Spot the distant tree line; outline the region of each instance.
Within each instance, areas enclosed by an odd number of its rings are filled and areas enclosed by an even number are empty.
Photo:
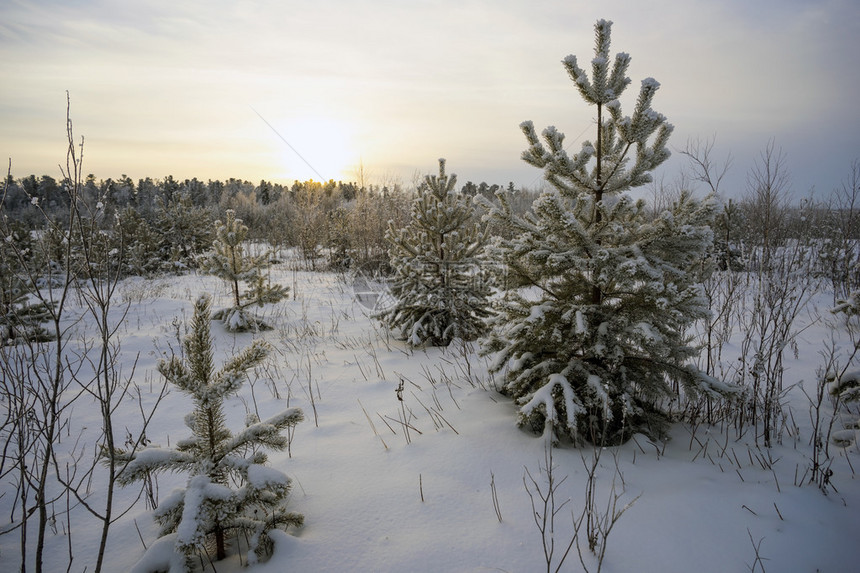
[[[360,185],[353,182],[311,180],[285,185],[262,180],[257,184],[237,179],[202,181],[196,178],[181,180],[168,176],[162,179],[144,178],[135,182],[128,176],[99,180],[92,173],[84,179],[78,199],[92,220],[98,215],[100,231],[109,234],[115,243],[112,247],[123,255],[118,264],[123,275],[151,276],[199,268],[201,258],[211,247],[214,220],[223,219],[229,209],[249,227],[248,240],[268,243],[275,248],[295,247],[305,268],[343,270],[357,266],[385,266],[388,258],[385,235],[390,223],[397,227],[405,226],[409,218],[409,207],[414,191],[399,186]],[[45,215],[61,227],[69,211],[67,183],[47,175],[18,178],[6,176],[1,208],[21,236],[45,229]],[[468,182],[462,188],[463,195],[482,195],[491,198],[502,186]],[[536,194],[522,191],[522,207],[527,208]],[[507,190],[515,190],[511,182]]]
[[[359,266],[387,266],[389,245],[385,237],[390,222],[396,228],[406,227],[410,218],[410,205],[416,191],[395,183],[389,186],[337,181],[297,181],[289,186],[262,180],[258,183],[232,178],[227,181],[146,177],[136,182],[126,175],[100,180],[90,173],[84,180],[78,199],[94,217],[98,213],[100,231],[109,233],[122,253],[122,275],[151,276],[199,268],[201,258],[212,246],[214,220],[223,219],[229,209],[249,227],[248,240],[268,243],[273,249],[295,247],[305,268],[312,270],[345,270]],[[772,190],[724,200],[714,226],[714,239],[721,268],[741,269],[760,264],[756,257],[757,247],[779,245],[803,232],[814,234],[819,248],[817,273],[832,281],[836,296],[845,296],[860,280],[856,264],[858,256],[848,245],[859,240],[857,187],[858,165],[853,165],[848,181],[823,200],[808,199],[794,205],[786,192],[787,181],[766,181],[755,187]],[[69,211],[67,183],[48,175],[14,178],[10,173],[3,182],[2,209],[21,240],[30,240],[32,231],[45,230],[46,214],[62,227]],[[513,198],[512,211],[525,213],[539,193],[535,190],[468,181],[458,191],[465,196],[481,196],[495,202],[497,192],[504,191]],[[655,216],[687,190],[703,182],[689,173],[670,183],[660,180],[651,185],[649,202]],[[511,231],[491,222],[488,234],[503,236]],[[778,176],[785,174],[785,165],[779,165]],[[475,218],[484,214],[477,208]]]

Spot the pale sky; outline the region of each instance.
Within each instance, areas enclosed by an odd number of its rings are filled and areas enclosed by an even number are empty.
[[[771,138],[784,151],[796,195],[815,189],[828,192],[847,178],[853,160],[860,159],[860,53],[860,5],[854,0],[380,0],[280,0],[251,2],[212,0],[4,0],[0,10],[0,156],[18,178],[32,173],[59,176],[58,164],[64,162],[66,89],[70,92],[75,133],[85,138],[84,172],[103,178],[130,177],[269,180],[286,183],[298,178],[354,180],[359,162],[373,179],[410,183],[416,175],[435,171],[440,156],[461,181],[537,186],[542,174],[519,159],[526,143],[517,125],[530,118],[539,129],[555,124],[577,151],[583,138],[594,138],[595,109],[583,103],[560,62],[569,53],[588,63],[593,55],[593,25],[598,18],[613,20],[612,52],[630,52],[632,84],[622,98],[623,111],[630,114],[640,81],[650,75],[662,84],[653,105],[675,125],[671,146],[681,150],[689,137],[716,138],[715,157],[735,157],[725,193],[743,193],[748,170]],[[671,176],[681,160],[678,152],[656,175]]]

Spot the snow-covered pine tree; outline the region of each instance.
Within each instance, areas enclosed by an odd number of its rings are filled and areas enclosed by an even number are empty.
[[[125,274],[136,276],[150,277],[158,274],[165,262],[160,255],[157,235],[153,230],[146,218],[141,215],[137,207],[129,206],[117,213],[118,232],[125,240],[125,256],[123,262]]]
[[[33,252],[29,230],[9,220],[5,212],[0,220],[0,279],[0,345],[44,342],[54,339],[43,325],[51,319],[51,306],[45,301],[33,300],[31,294],[36,287],[33,281],[37,278],[32,271],[38,265],[32,260]]]
[[[539,138],[531,121],[520,124],[530,146],[521,157],[542,171],[551,188],[535,201],[532,212],[520,217],[512,213],[508,196],[500,194],[500,206],[491,207],[490,219],[511,231],[496,239],[489,255],[504,264],[505,282],[509,289],[498,303],[491,334],[484,340],[484,351],[498,353],[493,368],[506,373],[504,391],[517,401],[521,426],[550,433],[555,437],[617,444],[638,431],[659,435],[667,417],[660,406],[679,392],[679,383],[688,393],[728,391],[729,387],[709,378],[688,363],[698,353],[685,333],[688,325],[709,312],[693,269],[705,256],[712,241],[713,199],[699,203],[685,192],[673,207],[655,218],[649,217],[643,201],[634,201],[624,192],[651,181],[650,172],[670,156],[666,144],[673,127],[650,106],[660,84],[651,78],[643,80],[632,116],[622,116],[619,98],[630,81],[626,74],[631,57],[623,52],[609,58],[611,21],[599,20],[596,25],[596,45],[590,81],[573,55],[563,59],[564,66],[586,103],[597,107],[596,142],[585,141],[576,155],[568,156],[562,133],[549,126]]]
[[[193,399],[195,410],[184,419],[193,434],[172,448],[148,447],[136,452],[117,451],[117,459],[128,463],[117,479],[123,485],[147,479],[151,474],[165,471],[188,472],[187,487],[175,491],[160,503],[154,517],[161,526],[161,535],[175,534],[174,552],[182,555],[185,568],[192,569],[195,557],[213,541],[217,560],[225,558],[228,539],[245,533],[250,541],[249,562],[267,554],[271,548],[271,541],[266,533],[273,528],[302,525],[303,516],[285,510],[284,506],[291,488],[291,479],[278,470],[265,466],[268,457],[261,449],[281,451],[288,446],[287,438],[280,433],[303,420],[303,412],[297,408],[290,408],[264,421],[252,416],[246,422],[246,427],[234,436],[226,426],[222,406],[225,398],[238,392],[246,371],[261,363],[269,353],[268,345],[260,339],[235,356],[216,372],[213,362],[213,346],[210,330],[210,297],[203,296],[196,300],[190,333],[183,341],[184,359],[175,356],[158,364],[158,371],[170,382]],[[238,489],[231,488],[231,484],[239,484]]]
[[[851,344],[846,345],[848,350],[849,359],[840,371],[826,373],[829,393],[844,404],[860,403],[860,369],[849,369],[852,359],[860,353],[860,290],[854,290],[844,299],[839,299],[831,312],[837,315],[842,315],[842,324],[847,332]],[[854,272],[860,274],[860,264],[855,265]]]
[[[210,211],[205,208],[195,207],[189,194],[173,190],[177,183],[169,176],[160,185],[162,195],[156,196],[157,212],[152,230],[157,234],[161,259],[167,272],[179,272],[198,266],[197,260],[212,242]]]
[[[55,339],[42,325],[51,319],[50,307],[44,302],[33,302],[30,297],[26,282],[14,275],[4,275],[0,274],[2,285],[0,289],[0,344],[36,343],[49,341]]]
[[[412,345],[448,346],[455,338],[472,341],[485,331],[485,320],[489,315],[489,301],[490,287],[483,253],[486,241],[485,234],[476,220],[470,198],[456,192],[456,175],[445,174],[445,159],[439,159],[439,175],[426,176],[412,205],[410,223],[399,231],[391,224],[387,233],[390,261],[395,273],[389,288],[397,304],[376,316],[389,327],[399,331],[401,337]]]
[[[265,304],[279,302],[287,296],[288,287],[270,283],[263,272],[268,266],[269,253],[257,256],[252,256],[245,253],[244,244],[248,234],[248,228],[241,219],[236,218],[234,210],[227,210],[225,221],[217,220],[215,224],[216,237],[213,243],[213,249],[208,255],[203,264],[203,269],[207,272],[223,279],[230,285],[232,297],[232,307],[217,311],[212,317],[222,321],[228,330],[236,332],[252,330],[265,330],[270,328],[263,320],[249,312],[248,308],[254,305],[261,307]],[[247,282],[248,288],[243,292],[239,285]]]

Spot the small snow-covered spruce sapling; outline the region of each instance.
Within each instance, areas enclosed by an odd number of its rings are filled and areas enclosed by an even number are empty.
[[[51,320],[51,309],[57,305],[46,300],[32,300],[31,293],[35,286],[34,275],[28,272],[28,264],[33,264],[31,239],[29,233],[23,227],[19,227],[0,209],[0,267],[0,345],[12,345],[22,343],[38,343],[53,340],[54,336],[42,325]]]
[[[224,399],[238,391],[248,370],[258,365],[268,356],[269,348],[265,342],[258,340],[228,361],[220,370],[215,371],[210,326],[210,298],[204,295],[195,302],[191,332],[183,341],[184,358],[174,356],[159,363],[158,370],[171,384],[192,397],[196,409],[184,419],[193,434],[172,448],[148,447],[136,452],[117,451],[118,458],[129,463],[117,480],[124,485],[143,480],[153,473],[170,471],[189,473],[186,487],[175,491],[160,503],[154,515],[163,535],[175,535],[173,560],[177,556],[186,570],[193,568],[195,557],[213,546],[217,560],[226,558],[228,540],[244,533],[249,539],[249,563],[270,553],[272,542],[267,534],[271,529],[303,524],[303,516],[286,511],[285,504],[291,488],[291,479],[280,471],[264,465],[268,459],[262,449],[281,451],[289,444],[282,432],[303,420],[303,412],[297,408],[290,408],[264,421],[252,416],[246,421],[246,427],[234,435],[226,426],[222,407]]]
[[[394,276],[389,289],[397,304],[378,314],[377,318],[394,330],[411,345],[448,346],[454,339],[473,340],[485,331],[485,319],[490,315],[489,298],[491,290],[484,254],[486,235],[475,215],[471,199],[456,191],[456,175],[445,174],[445,159],[439,159],[439,174],[426,176],[412,204],[410,223],[400,230],[390,225],[386,235]]]
[[[51,341],[55,337],[42,325],[51,319],[50,309],[51,303],[42,301],[32,302],[27,283],[17,275],[0,272],[0,345],[12,345],[20,343],[38,343]]]
[[[848,358],[843,366],[837,371],[827,371],[826,378],[829,388],[829,394],[842,403],[860,403],[860,369],[852,369],[853,360],[860,352],[860,290],[852,291],[845,299],[837,300],[837,304],[830,312],[843,315],[844,324],[852,344],[847,345],[847,351]],[[856,420],[853,425],[860,426],[860,420]]]
[[[705,375],[688,362],[698,353],[686,331],[688,326],[708,313],[697,270],[710,249],[716,202],[711,196],[700,202],[684,192],[670,208],[652,218],[643,201],[634,201],[624,192],[652,181],[650,172],[670,157],[666,145],[673,128],[651,105],[659,84],[652,77],[642,81],[632,116],[623,116],[619,99],[631,80],[625,75],[631,58],[625,52],[609,57],[611,22],[602,19],[595,25],[596,43],[590,79],[572,54],[562,62],[585,102],[596,107],[596,141],[584,141],[579,152],[569,156],[562,133],[548,126],[539,138],[531,121],[520,124],[529,145],[521,158],[543,171],[550,188],[535,201],[532,211],[520,216],[513,214],[508,196],[501,192],[498,207],[487,202],[490,220],[509,231],[492,243],[488,256],[502,263],[507,291],[499,301],[483,351],[496,353],[493,370],[506,372],[503,390],[518,402],[520,424],[537,432],[550,432],[553,438],[607,444],[623,442],[637,431],[658,437],[664,430],[668,415],[661,407],[679,393],[721,395],[733,388]]]
[[[213,242],[213,247],[203,264],[204,271],[223,279],[230,285],[232,298],[232,307],[214,312],[213,319],[222,321],[227,329],[234,332],[240,332],[252,330],[267,330],[271,327],[248,311],[250,307],[279,302],[287,297],[288,287],[270,283],[263,272],[268,266],[269,252],[255,257],[245,253],[244,245],[249,230],[242,220],[236,218],[234,210],[227,210],[225,219],[215,221],[216,237]],[[244,291],[240,288],[240,283],[246,283],[247,287]]]

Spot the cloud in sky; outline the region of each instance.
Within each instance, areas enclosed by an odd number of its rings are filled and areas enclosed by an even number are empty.
[[[557,125],[577,147],[576,136],[591,137],[593,110],[582,103],[559,62],[570,52],[587,62],[593,54],[593,23],[600,17],[614,20],[612,50],[631,53],[633,86],[622,101],[629,113],[639,80],[652,75],[663,84],[654,104],[677,128],[671,144],[681,149],[688,137],[717,138],[716,153],[734,155],[734,186],[742,186],[745,173],[771,138],[785,150],[797,191],[804,193],[813,185],[826,191],[839,183],[860,153],[860,122],[854,101],[860,90],[860,73],[854,61],[860,11],[851,0],[609,1],[544,1],[452,0],[398,1],[297,0],[243,2],[142,0],[132,3],[103,0],[12,2],[0,7],[0,153],[12,159],[14,175],[53,173],[64,152],[65,90],[70,90],[76,132],[86,137],[85,171],[104,177],[130,176],[268,179],[316,178],[255,113],[259,113],[321,172],[354,167],[360,161],[372,172],[409,178],[411,173],[432,171],[438,156],[463,180],[536,184],[541,174],[518,159],[525,143],[517,124],[529,118],[538,126]],[[350,179],[349,172],[324,174],[325,178]],[[324,155],[336,147],[338,160]]]

